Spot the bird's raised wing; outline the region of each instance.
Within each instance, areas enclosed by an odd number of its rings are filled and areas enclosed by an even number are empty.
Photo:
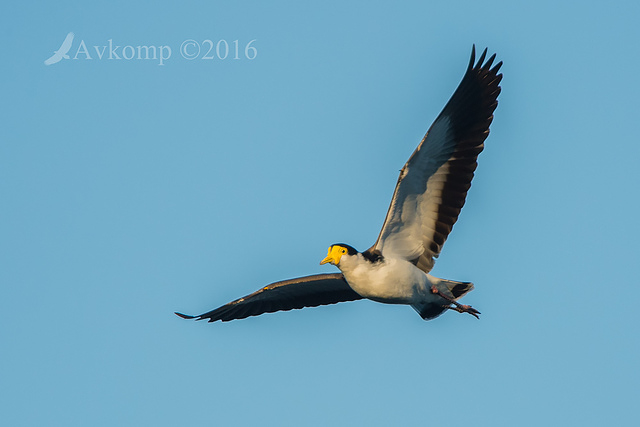
[[[74,36],[74,32],[69,32],[71,33],[68,33],[59,50],[58,50],[62,55],[67,54],[71,47],[73,40]]]
[[[477,164],[477,156],[483,149],[497,103],[502,75],[498,74],[502,61],[491,68],[495,54],[484,63],[487,51],[485,50],[475,65],[475,45],[468,68],[459,86],[401,171],[385,221],[378,239],[369,251],[380,251],[383,256],[391,255],[409,260],[426,272],[430,271],[464,204]]]
[[[174,313],[183,318],[201,320],[206,319],[210,322],[235,320],[267,313],[290,310],[362,299],[362,297],[350,288],[341,273],[315,275],[273,283],[249,295],[231,302],[216,309],[198,316],[191,316],[178,313]]]

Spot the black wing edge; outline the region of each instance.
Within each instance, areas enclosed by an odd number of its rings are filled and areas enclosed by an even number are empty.
[[[231,302],[201,315],[193,316],[177,312],[174,313],[183,319],[208,320],[208,322],[237,320],[252,316],[279,311],[284,311],[357,300],[363,298],[351,289],[341,273],[319,274],[288,280],[273,283],[251,294]]]
[[[498,104],[497,99],[501,91],[500,85],[503,75],[498,73],[503,64],[502,60],[493,66],[496,57],[495,53],[485,61],[488,49],[484,50],[476,62],[476,52],[474,43],[468,67],[460,83],[438,117],[445,115],[450,117],[452,121],[454,134],[457,141],[456,148],[449,161],[454,160],[459,161],[461,157],[467,162],[472,162],[475,170],[477,156],[484,148],[483,144],[489,134],[489,127],[493,120],[493,114]],[[424,138],[420,145],[424,143]]]

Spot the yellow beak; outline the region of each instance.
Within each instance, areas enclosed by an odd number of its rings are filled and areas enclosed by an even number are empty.
[[[320,265],[323,265],[329,263],[333,263],[333,257],[329,255],[330,256],[325,257],[320,263]]]

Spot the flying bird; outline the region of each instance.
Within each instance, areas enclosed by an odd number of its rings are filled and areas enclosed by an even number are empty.
[[[51,65],[59,62],[63,59],[69,59],[68,53],[72,45],[74,34],[73,32],[68,33],[59,49],[49,58],[44,61],[45,65]]]
[[[480,313],[473,307],[459,303],[458,299],[473,289],[472,282],[461,282],[434,277],[429,273],[461,211],[477,165],[477,157],[483,149],[497,104],[502,74],[498,74],[502,61],[493,66],[495,54],[485,61],[487,48],[476,62],[474,45],[468,68],[455,92],[402,169],[381,231],[375,243],[364,252],[359,252],[348,244],[338,243],[330,246],[327,255],[319,264],[329,263],[338,267],[340,273],[315,275],[272,283],[253,293],[198,316],[174,313],[185,319],[229,321],[267,313],[363,299],[384,303],[410,305],[426,320],[433,319],[447,310],[470,314],[477,318]]]

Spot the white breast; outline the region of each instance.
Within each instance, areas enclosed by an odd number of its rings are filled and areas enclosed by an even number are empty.
[[[339,266],[345,278],[354,291],[366,298],[380,302],[402,304],[409,304],[424,299],[424,295],[429,292],[430,286],[427,275],[408,261],[395,258],[385,258],[384,261],[373,264],[364,259],[360,253],[356,256],[343,257]]]

